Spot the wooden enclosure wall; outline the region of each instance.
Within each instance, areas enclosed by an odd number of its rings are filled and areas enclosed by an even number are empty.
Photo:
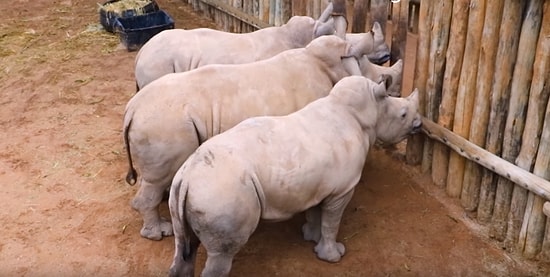
[[[479,223],[488,227],[490,237],[502,242],[502,246],[508,250],[521,253],[526,257],[548,261],[550,257],[550,223],[543,211],[543,206],[550,196],[550,59],[550,1],[540,0],[517,1],[513,0],[475,0],[429,1],[423,0],[420,9],[419,38],[415,71],[414,86],[425,89],[423,110],[426,134],[437,141],[423,138],[421,134],[407,144],[409,160],[421,163],[423,170],[431,175],[434,183],[444,189],[450,197],[459,198],[462,205]]]
[[[489,230],[489,236],[501,242],[505,249],[520,253],[529,258],[550,261],[550,223],[543,211],[550,215],[550,203],[544,204],[550,197],[550,18],[550,0],[449,0],[445,1],[427,0],[404,0],[393,4],[388,0],[347,0],[348,32],[364,32],[377,20],[385,29],[388,18],[392,23],[391,41],[392,62],[404,57],[407,31],[418,32],[413,86],[421,91],[420,111],[424,117],[424,133],[409,138],[407,145],[407,162],[421,165],[423,172],[431,175],[434,182],[451,197],[459,198],[463,208]],[[193,5],[194,9],[213,19],[224,30],[232,32],[250,32],[260,28],[283,25],[292,15],[306,15],[317,19],[328,3],[328,0],[182,0]]]

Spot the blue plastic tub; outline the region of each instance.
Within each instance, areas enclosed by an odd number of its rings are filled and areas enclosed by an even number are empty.
[[[99,9],[99,16],[100,22],[106,31],[110,32],[114,32],[114,25],[117,18],[123,18],[135,16],[141,13],[143,14],[157,11],[160,9],[157,3],[153,0],[149,3],[142,7],[140,11],[133,9],[125,10],[116,12],[114,11],[109,11],[104,8],[106,6],[120,1],[122,0],[109,0],[101,5]]]
[[[119,35],[120,40],[127,49],[129,51],[136,51],[151,38],[155,35],[164,30],[170,29],[174,29],[174,21],[165,11],[161,10],[149,13],[142,15],[135,16],[124,18],[117,18],[115,22],[115,30]]]

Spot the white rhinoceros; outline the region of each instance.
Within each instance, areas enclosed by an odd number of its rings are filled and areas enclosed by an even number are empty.
[[[391,144],[398,142],[421,127],[421,118],[417,111],[418,97],[416,92],[407,98],[387,97],[384,86],[362,76],[352,76],[343,79],[335,85],[330,94],[309,104],[300,110],[285,116],[252,117],[203,143],[186,161],[177,172],[171,186],[169,204],[174,229],[176,249],[169,276],[193,276],[196,251],[201,242],[207,251],[206,265],[200,276],[229,276],[233,257],[247,241],[256,228],[260,220],[278,221],[288,219],[299,212],[306,211],[306,222],[302,228],[304,239],[318,242],[314,249],[319,259],[337,263],[345,253],[345,246],[336,241],[340,220],[360,178],[369,149],[376,140]]]
[[[304,47],[315,38],[324,35],[332,35],[335,31],[334,21],[330,19],[323,21],[328,15],[322,15],[319,20],[304,16],[294,16],[285,24],[279,27],[270,27],[247,33],[233,33],[204,28],[188,30],[180,29],[165,30],[152,38],[141,48],[136,57],[135,66],[136,89],[139,90],[149,83],[166,74],[191,70],[209,64],[241,64],[266,59],[286,50]],[[372,32],[361,34],[353,34],[353,43],[358,53],[384,57],[389,57],[389,51],[384,39],[380,26],[375,24]]]
[[[162,200],[163,193],[169,186],[176,171],[187,158],[202,142],[226,130],[249,117],[263,115],[283,115],[296,111],[312,101],[327,95],[335,84],[344,77],[356,74],[360,69],[355,61],[355,70],[347,69],[345,60],[356,60],[353,56],[348,57],[351,50],[349,44],[335,35],[318,37],[304,48],[288,50],[269,59],[246,64],[232,65],[209,65],[190,71],[165,75],[146,86],[128,102],[124,117],[124,139],[128,154],[129,164],[129,171],[126,179],[129,184],[135,184],[137,179],[136,167],[139,174],[140,186],[131,205],[142,214],[144,222],[141,235],[149,239],[160,240],[164,236],[172,235],[172,227],[170,221],[160,218],[158,207]]]

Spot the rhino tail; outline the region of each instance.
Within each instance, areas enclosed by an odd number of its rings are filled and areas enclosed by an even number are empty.
[[[170,276],[182,276],[181,271],[185,272],[194,272],[193,268],[196,257],[198,247],[200,242],[198,238],[191,228],[187,221],[185,213],[186,207],[188,188],[189,183],[184,181],[176,175],[171,185],[171,191],[169,201],[169,208],[174,232],[176,247],[174,265],[171,269]],[[193,277],[192,273],[188,275]]]
[[[133,165],[131,154],[129,141],[128,137],[128,133],[131,125],[132,119],[130,118],[127,122],[125,121],[123,133],[124,135],[124,141],[126,149],[129,167],[128,172],[126,176],[126,182],[130,185],[135,185],[137,178],[137,173]]]

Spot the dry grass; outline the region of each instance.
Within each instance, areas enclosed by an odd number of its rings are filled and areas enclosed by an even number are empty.
[[[103,5],[102,4],[98,4],[100,9],[117,14],[121,14],[123,11],[128,10],[135,10],[137,15],[146,13],[145,12],[144,7],[153,2],[150,0],[122,0],[115,2],[111,3],[107,3]]]
[[[105,31],[99,23],[90,23],[83,30],[73,33],[66,31],[64,35],[39,33],[33,29],[20,25],[4,25],[0,32],[0,75],[0,81],[14,74],[27,74],[35,67],[50,64],[58,66],[64,63],[70,62],[78,58],[73,54],[82,51],[88,51],[95,52],[99,50],[101,54],[106,55],[115,51],[119,45],[119,38],[111,33]],[[64,24],[60,18],[59,22],[52,22],[53,26]]]

